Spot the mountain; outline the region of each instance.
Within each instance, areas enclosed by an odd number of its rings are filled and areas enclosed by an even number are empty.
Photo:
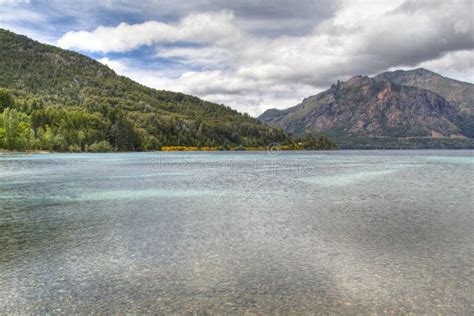
[[[84,150],[94,144],[104,148],[113,147],[117,150],[154,150],[164,146],[221,146],[225,147],[248,146],[264,146],[273,142],[285,143],[291,138],[283,132],[265,125],[256,119],[221,105],[205,101],[190,95],[148,88],[116,73],[103,64],[78,53],[43,44],[0,28],[0,113],[9,110],[0,117],[0,147],[19,149],[34,148],[60,150]]]
[[[472,147],[474,144],[471,138],[474,133],[471,119],[462,115],[462,111],[469,106],[457,104],[432,91],[414,86],[402,85],[390,81],[383,76],[372,78],[364,76],[356,76],[345,82],[339,82],[326,91],[305,99],[299,104],[291,108],[284,110],[271,109],[262,114],[259,118],[262,122],[281,128],[290,133],[297,134],[325,134],[336,138],[343,148],[457,148]]]
[[[400,70],[389,72],[385,72],[373,78],[393,82],[401,85],[412,86],[432,91],[442,96],[447,100],[457,105],[459,110],[463,113],[469,113],[474,114],[474,84],[460,81],[444,77],[434,72],[422,68],[406,71]]]

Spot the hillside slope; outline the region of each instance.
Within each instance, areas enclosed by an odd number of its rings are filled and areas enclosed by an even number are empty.
[[[83,55],[34,41],[24,36],[0,29],[0,89],[12,96],[15,103],[0,105],[0,112],[8,106],[23,114],[12,113],[18,117],[12,119],[28,121],[24,114],[31,119],[35,137],[50,130],[50,142],[56,137],[54,150],[66,150],[70,144],[83,149],[93,143],[108,142],[118,150],[128,150],[157,149],[161,146],[260,146],[275,142],[284,142],[289,138],[283,132],[267,126],[250,116],[241,114],[225,106],[204,101],[198,98],[180,93],[156,90],[141,85],[125,77],[116,75],[114,71],[94,60]],[[77,140],[79,131],[84,134]]]
[[[435,93],[422,88],[401,85],[385,80],[371,78],[362,76],[357,76],[345,82],[339,82],[335,84],[328,90],[305,99],[297,106],[284,110],[268,110],[259,117],[261,121],[294,134],[302,134],[306,133],[317,134],[323,133],[337,138],[343,147],[358,148],[416,148],[439,147],[472,147],[472,140],[468,139],[472,135],[473,130],[460,114],[458,106]]]

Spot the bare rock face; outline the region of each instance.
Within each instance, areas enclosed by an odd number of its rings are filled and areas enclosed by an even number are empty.
[[[459,111],[463,113],[469,113],[474,114],[474,84],[451,79],[442,76],[438,74],[423,68],[420,68],[406,71],[401,70],[386,72],[373,77],[378,80],[382,80],[408,86],[412,86],[428,90],[440,95],[457,106]]]
[[[326,91],[305,99],[296,106],[283,111],[272,109],[261,115],[260,120],[271,125],[282,128],[286,131],[297,134],[310,133],[327,133],[332,135],[344,137],[389,138],[464,138],[468,137],[458,125],[459,121],[459,107],[456,103],[447,101],[444,97],[431,91],[417,87],[401,85],[387,80],[362,76],[356,76],[345,82],[339,82]]]

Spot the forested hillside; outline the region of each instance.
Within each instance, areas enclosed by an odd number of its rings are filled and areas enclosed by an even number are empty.
[[[96,61],[80,54],[37,42],[26,37],[0,29],[0,147],[12,150],[39,149],[61,151],[114,151],[157,150],[164,146],[184,146],[229,148],[266,146],[271,143],[292,144],[296,141],[279,129],[272,128],[245,114],[241,114],[225,106],[212,103],[185,94],[152,89],[141,85],[125,77],[116,75],[112,70]]]

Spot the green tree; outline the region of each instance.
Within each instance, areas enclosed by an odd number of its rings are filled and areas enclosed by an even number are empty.
[[[6,108],[3,113],[3,142],[5,147],[10,150],[25,150],[34,148],[36,144],[33,130],[31,128],[30,117],[24,113],[19,112],[15,109]]]
[[[33,131],[30,124],[29,118],[25,114],[21,113],[19,117],[23,119],[23,121],[19,122],[18,127],[19,134],[18,137],[18,141],[19,145],[17,149],[20,150],[26,150],[35,149],[37,144],[37,142]]]
[[[6,108],[10,108],[13,107],[14,103],[14,101],[10,94],[6,91],[2,89],[0,89],[0,112],[4,111]]]
[[[68,145],[66,139],[64,135],[59,133],[57,133],[53,136],[52,141],[52,150],[57,151],[67,151],[68,147]]]
[[[44,132],[44,136],[40,138],[40,144],[44,150],[51,150],[53,145],[53,139],[54,137],[52,129],[48,126],[46,126],[46,128]]]
[[[39,127],[37,131],[38,145],[39,149],[47,150],[50,149],[47,140],[46,142],[45,132],[43,128],[41,127]]]
[[[140,140],[134,128],[132,123],[126,118],[122,111],[112,110],[108,116],[112,123],[109,132],[109,136],[110,142],[116,151],[132,151],[137,150],[140,146]]]
[[[146,141],[145,146],[145,150],[159,150],[160,148],[160,144],[158,140],[153,136],[149,136],[147,140]]]
[[[87,150],[91,152],[109,152],[113,150],[113,147],[106,141],[99,141],[101,142],[96,142],[88,146]]]
[[[10,150],[14,150],[19,149],[18,143],[19,131],[18,125],[19,121],[18,112],[14,109],[6,108],[3,113],[3,119],[4,137],[5,147]]]
[[[3,113],[0,113],[0,148],[4,148],[6,147],[5,142],[5,133],[3,119]]]

